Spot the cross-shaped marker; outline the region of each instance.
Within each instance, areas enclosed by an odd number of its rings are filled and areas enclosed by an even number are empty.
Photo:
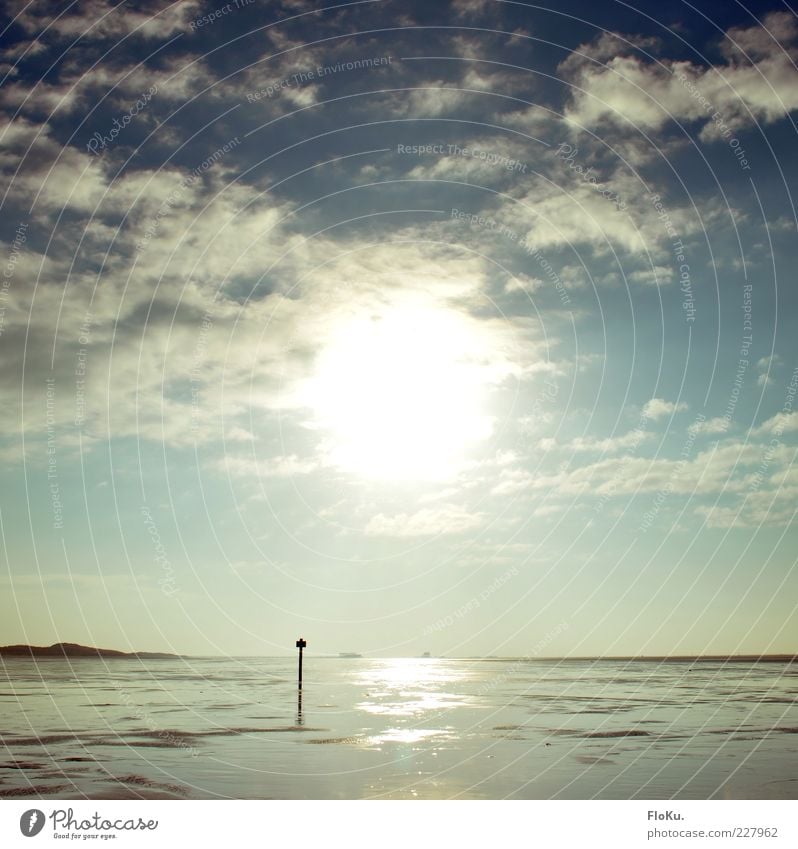
[[[303,654],[303,650],[307,644],[304,638],[300,638],[300,639],[296,641],[296,646],[299,650],[298,680],[298,686],[301,690],[302,684],[302,674]]]

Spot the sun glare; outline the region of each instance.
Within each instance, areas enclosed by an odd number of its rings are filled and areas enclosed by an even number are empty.
[[[377,314],[363,314],[340,323],[318,361],[310,398],[320,425],[327,432],[330,460],[341,468],[364,477],[395,481],[448,479],[456,474],[468,457],[471,448],[491,434],[492,422],[485,409],[487,383],[483,366],[477,359],[480,345],[466,319],[455,312],[441,308],[413,307],[394,307]]]

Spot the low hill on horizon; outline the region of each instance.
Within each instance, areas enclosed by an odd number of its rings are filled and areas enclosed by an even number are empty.
[[[61,642],[50,646],[14,645],[0,647],[0,657],[27,657],[36,658],[41,657],[64,658],[107,658],[176,659],[182,656],[174,654],[159,652],[130,652],[86,646],[74,643]]]

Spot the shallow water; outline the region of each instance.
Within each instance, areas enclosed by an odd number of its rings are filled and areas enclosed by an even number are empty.
[[[781,663],[664,663],[658,662],[307,658],[305,662],[305,686],[298,704],[294,659],[268,658],[153,660],[5,660],[0,667],[0,797],[104,798],[798,798],[798,666]]]

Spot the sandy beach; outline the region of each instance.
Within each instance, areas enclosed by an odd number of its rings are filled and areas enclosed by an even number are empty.
[[[0,690],[4,719],[0,764],[0,798],[307,798],[577,798],[798,798],[798,670],[786,663],[475,660],[322,658],[306,659],[305,686],[298,702],[294,660],[270,658],[151,660],[5,660]]]

